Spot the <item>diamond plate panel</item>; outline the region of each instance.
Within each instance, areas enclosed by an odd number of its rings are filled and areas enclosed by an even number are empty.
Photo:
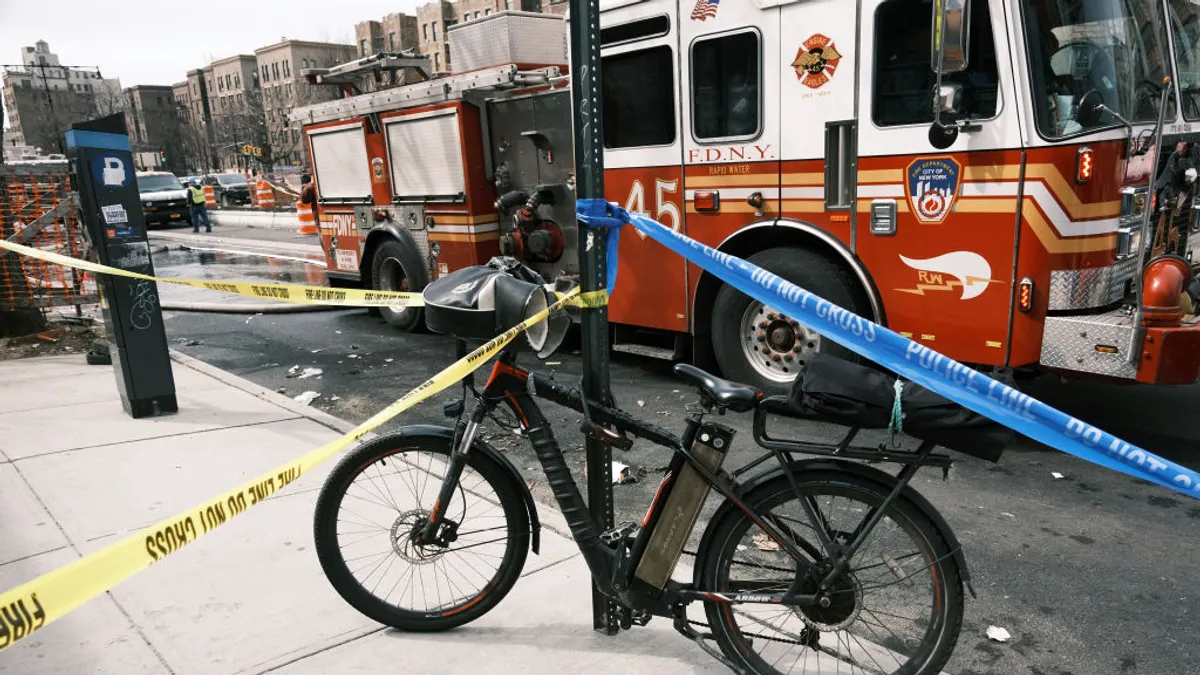
[[[506,64],[565,64],[569,61],[566,52],[566,22],[560,16],[536,13],[506,11],[451,27],[447,32],[452,58],[452,72],[459,73]]]
[[[1045,319],[1040,361],[1043,366],[1129,379],[1136,377],[1136,363],[1129,359],[1131,343],[1134,333],[1134,316],[1122,308],[1104,314],[1081,316],[1052,316]],[[1099,346],[1115,348],[1115,353],[1104,353],[1097,350]]]
[[[1111,266],[1079,270],[1056,270],[1051,273],[1049,296],[1049,310],[1074,310],[1099,308],[1114,304],[1124,298],[1127,293],[1128,282],[1133,278],[1136,268],[1136,256],[1132,256]]]

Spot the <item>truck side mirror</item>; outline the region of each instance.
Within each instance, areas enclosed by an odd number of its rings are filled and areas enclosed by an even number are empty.
[[[933,21],[931,63],[932,70],[940,75],[965,71],[968,65],[969,31],[969,0],[933,0]]]
[[[1106,109],[1103,103],[1102,97],[1098,91],[1093,89],[1087,92],[1080,100],[1077,110],[1075,119],[1082,127],[1087,128],[1095,126],[1099,124]]]

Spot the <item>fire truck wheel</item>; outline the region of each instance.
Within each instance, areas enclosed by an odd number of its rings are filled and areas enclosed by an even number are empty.
[[[773,308],[753,300],[729,285],[722,285],[714,300],[711,329],[715,356],[724,377],[759,387],[769,394],[786,394],[809,356],[816,353],[830,354],[849,359],[855,358],[854,354]],[[846,270],[819,253],[800,248],[778,248],[764,251],[749,257],[748,261],[855,313],[864,314],[855,291],[856,282]]]
[[[419,257],[397,240],[388,240],[381,244],[372,258],[371,285],[372,290],[397,291],[421,291],[408,281],[420,278],[419,268],[420,262]],[[419,330],[421,324],[422,314],[419,307],[398,310],[387,307],[380,307],[380,314],[386,322],[407,332]]]

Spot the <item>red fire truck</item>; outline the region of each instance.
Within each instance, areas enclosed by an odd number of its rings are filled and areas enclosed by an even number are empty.
[[[1191,383],[1200,375],[1200,326],[1185,308],[1192,259],[1200,243],[1192,202],[1200,150],[1183,142],[1200,129],[1200,7],[1187,0],[1119,4],[1105,0],[947,0],[939,23],[931,0],[753,0],[748,2],[615,0],[601,4],[606,197],[713,247],[746,259],[939,351],[982,368],[1054,371],[1149,383]],[[453,74],[297,109],[291,119],[304,127],[317,184],[321,237],[332,282],[413,291],[442,274],[507,253],[566,283],[577,273],[571,122],[565,23],[559,17],[505,12],[449,29]],[[841,349],[787,316],[756,303],[632,231],[621,239],[619,278],[609,306],[615,349],[716,361],[726,376],[774,389],[787,385],[809,353]],[[336,83],[381,65],[380,59],[307,74],[311,83]],[[382,312],[404,330],[420,326],[419,309]],[[1156,156],[1161,199],[1146,198]],[[1165,86],[1171,88],[1163,126],[1157,125]]]

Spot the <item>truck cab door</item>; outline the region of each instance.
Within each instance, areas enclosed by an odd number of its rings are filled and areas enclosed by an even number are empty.
[[[737,1],[697,0],[680,4],[681,100],[684,108],[683,129],[684,186],[687,203],[684,219],[687,235],[715,248],[737,230],[757,222],[771,221],[779,215],[780,133],[780,9],[774,0]],[[699,268],[688,268],[692,285],[699,279]],[[761,199],[760,207],[750,203]]]
[[[682,136],[680,127],[678,30],[674,15],[675,3],[639,3],[601,13],[602,117],[605,147],[605,190],[607,199],[679,231],[682,226]],[[633,228],[626,228],[620,242],[618,278],[607,309],[612,322],[679,332],[688,331],[687,272],[686,262]]]
[[[963,115],[973,120],[976,129],[964,132],[945,150],[934,149],[929,139],[935,74],[931,68],[932,0],[862,0],[860,42],[860,113],[858,145],[856,253],[874,278],[890,328],[961,361],[991,365],[1006,364],[1010,338],[1022,156],[1012,61],[1003,7],[997,0],[972,0],[967,69],[943,79],[963,87]]]

